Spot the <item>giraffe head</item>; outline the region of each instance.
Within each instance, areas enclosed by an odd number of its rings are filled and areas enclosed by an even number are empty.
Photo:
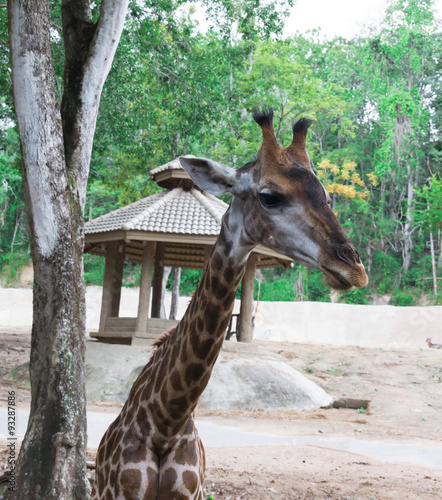
[[[263,139],[257,158],[237,170],[209,159],[181,157],[179,162],[198,186],[211,194],[220,195],[229,192],[233,194],[231,209],[235,214],[240,213],[238,223],[242,225],[242,241],[252,246],[260,244],[283,254],[308,267],[321,269],[328,285],[339,290],[347,290],[353,287],[365,287],[368,281],[364,267],[356,250],[348,240],[330,205],[330,198],[327,192],[312,170],[306,147],[306,136],[311,120],[300,119],[293,127],[293,140],[285,150],[277,142],[273,127],[273,110],[265,107],[262,111],[254,111],[253,118],[261,127]]]

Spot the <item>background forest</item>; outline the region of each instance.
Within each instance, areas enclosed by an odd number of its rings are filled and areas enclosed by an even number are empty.
[[[275,128],[280,144],[290,143],[291,124],[303,115],[314,119],[308,146],[314,169],[330,193],[336,214],[364,261],[370,280],[369,287],[340,294],[338,300],[350,303],[373,303],[381,299],[393,305],[442,304],[442,257],[442,30],[431,0],[391,0],[381,24],[352,39],[335,38],[328,41],[316,31],[283,37],[284,23],[293,1],[267,2],[263,0],[203,0],[205,23],[198,24],[195,7],[183,0],[132,1],[119,47],[103,92],[94,143],[85,216],[87,220],[151,194],[160,189],[149,180],[148,171],[182,154],[205,156],[239,168],[258,152],[261,138],[259,129],[250,118],[253,106],[266,103],[275,109]],[[20,162],[20,149],[13,108],[7,37],[6,9],[0,8],[0,273],[4,284],[13,286],[23,266],[30,261]],[[256,275],[256,291],[262,300],[332,300],[321,273],[296,264],[292,269],[263,270]],[[62,51],[59,2],[54,0],[52,36],[55,71],[61,91],[64,55]],[[99,257],[85,256],[85,282],[101,285],[103,263]],[[192,292],[201,275],[196,271],[182,270],[181,293]],[[137,269],[127,263],[127,286],[137,284]]]

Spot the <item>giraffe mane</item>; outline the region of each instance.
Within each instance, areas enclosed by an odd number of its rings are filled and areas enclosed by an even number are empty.
[[[158,337],[153,344],[154,351],[155,351],[160,348],[163,344],[165,344],[174,332],[176,328],[177,327],[174,327],[170,329],[170,330],[163,333]]]

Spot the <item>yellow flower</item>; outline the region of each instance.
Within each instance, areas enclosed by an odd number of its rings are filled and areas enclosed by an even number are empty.
[[[324,186],[327,191],[329,194],[333,194],[335,191],[335,184],[327,184]]]
[[[371,172],[367,174],[367,176],[371,182],[374,187],[377,187],[379,184],[379,177],[373,172]]]
[[[340,174],[340,178],[344,180],[348,180],[350,177],[350,172],[347,170],[343,169]]]
[[[356,166],[356,163],[354,162],[345,162],[343,166],[343,170],[352,171],[354,171]]]
[[[340,171],[339,167],[336,165],[332,165],[331,164],[330,169],[333,174],[338,174]]]
[[[326,169],[330,168],[330,161],[327,159],[323,159],[319,165],[318,164],[318,169],[321,170],[328,170]]]
[[[360,186],[364,187],[364,183],[357,172],[354,172],[352,175],[352,180],[353,184],[356,184]]]

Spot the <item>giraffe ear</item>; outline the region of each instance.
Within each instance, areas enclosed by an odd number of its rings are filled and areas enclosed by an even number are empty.
[[[209,159],[187,156],[179,157],[179,161],[181,165],[195,183],[203,190],[217,196],[233,191],[236,181],[237,172],[236,170],[221,163]]]

